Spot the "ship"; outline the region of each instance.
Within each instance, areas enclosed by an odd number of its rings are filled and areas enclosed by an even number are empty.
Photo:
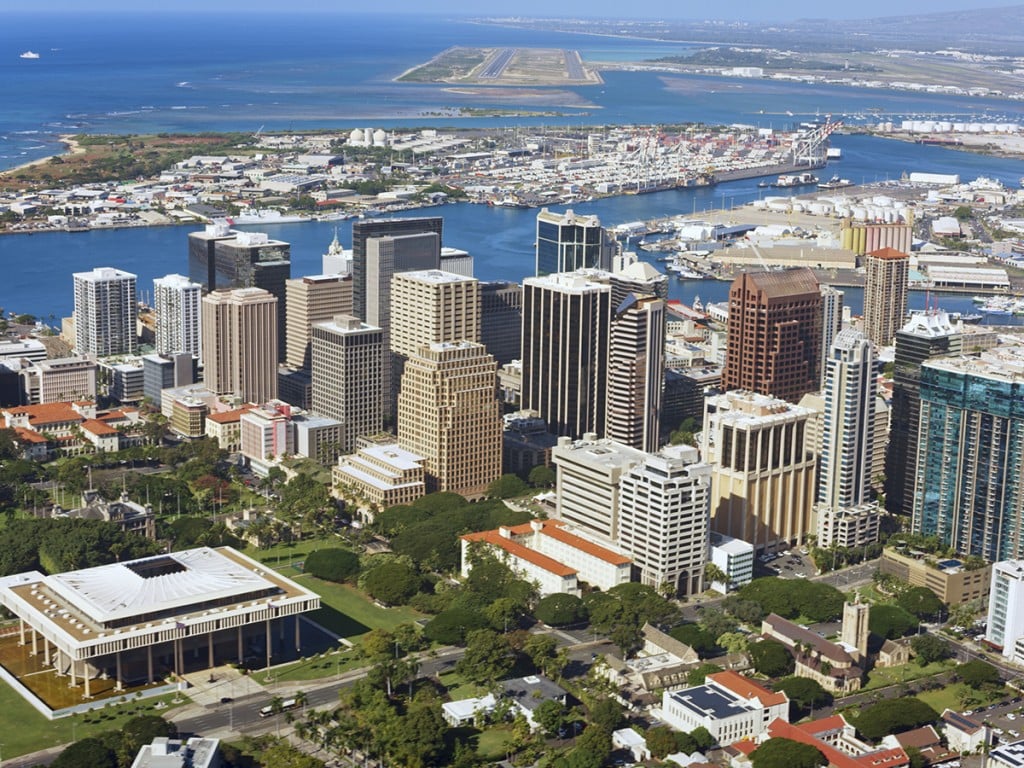
[[[310,220],[310,216],[285,214],[277,209],[257,209],[245,208],[238,215],[227,218],[230,225],[264,224],[279,224],[305,222]]]
[[[851,180],[839,177],[838,175],[834,175],[826,182],[819,183],[817,188],[825,190],[833,190],[853,186],[854,184]]]
[[[36,52],[30,51],[32,50],[28,50],[22,53],[18,56],[23,59],[40,59],[40,54]]]
[[[790,175],[786,174],[780,175],[775,182],[770,183],[772,187],[781,188],[786,188],[809,185],[818,183],[818,177],[808,171],[803,173]]]

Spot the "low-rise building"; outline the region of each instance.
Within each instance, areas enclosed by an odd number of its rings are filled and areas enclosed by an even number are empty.
[[[337,466],[332,469],[332,486],[335,495],[349,502],[356,508],[367,522],[372,522],[374,513],[392,506],[410,503],[426,494],[424,458],[402,448],[395,443],[368,445],[360,448],[353,454],[339,457]]]
[[[607,547],[595,543],[560,521],[550,520],[535,520],[526,524],[501,528],[462,536],[462,572],[465,577],[472,566],[471,548],[473,543],[480,542],[491,546],[501,558],[515,570],[541,582],[541,594],[567,591],[571,594],[579,594],[577,579],[604,591],[630,580],[632,562],[628,557]]]
[[[202,738],[193,736],[185,740],[173,739],[166,737],[157,737],[149,744],[141,746],[130,768],[219,768],[222,764],[218,739]]]
[[[817,546],[825,549],[835,546],[849,548],[862,547],[878,541],[880,525],[880,513],[877,503],[872,502],[851,507],[836,507],[829,504],[816,505],[817,531]]]
[[[710,532],[710,560],[726,577],[725,582],[715,582],[711,584],[712,588],[724,593],[738,588],[751,582],[753,578],[753,572],[755,549],[752,544],[717,532]]]
[[[860,689],[864,671],[859,665],[854,655],[857,649],[828,641],[816,633],[774,614],[770,614],[762,623],[762,634],[785,645],[794,653],[795,663],[794,676],[814,679],[827,690],[834,692],[849,693]]]
[[[953,559],[940,560],[926,553],[917,551],[901,552],[887,547],[883,552],[879,564],[880,573],[892,575],[914,586],[928,587],[945,604],[960,604],[971,600],[988,598],[993,566],[987,565],[968,569],[962,561]]]
[[[946,708],[941,715],[941,727],[947,743],[951,749],[961,753],[979,753],[988,746],[992,744],[993,738],[992,730],[986,725],[958,712]]]
[[[246,405],[241,408],[215,413],[207,414],[205,421],[205,432],[206,436],[217,441],[220,449],[233,453],[239,452],[241,448],[241,416],[254,406]]]
[[[777,719],[789,723],[789,700],[785,693],[771,692],[756,682],[731,671],[724,671],[708,675],[705,684],[673,692],[667,691],[663,694],[662,711],[666,723],[679,731],[690,732],[699,727],[705,727],[719,746],[727,746],[742,740],[755,739],[766,731],[768,724]]]
[[[988,754],[988,758],[987,765],[991,768],[1024,768],[1024,740],[1019,740],[1010,743],[1004,744],[992,750]]]

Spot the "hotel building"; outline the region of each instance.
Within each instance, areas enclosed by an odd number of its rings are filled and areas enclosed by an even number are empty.
[[[136,328],[136,275],[109,267],[101,267],[88,272],[73,273],[74,289],[75,346],[76,354],[97,357],[136,354],[138,344]]]

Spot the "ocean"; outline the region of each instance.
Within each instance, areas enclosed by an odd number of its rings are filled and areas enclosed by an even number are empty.
[[[895,119],[913,113],[1024,121],[1023,106],[1007,102],[784,83],[618,71],[605,73],[603,86],[543,90],[548,104],[537,106],[522,89],[495,89],[487,104],[506,109],[544,109],[559,101],[573,118],[439,118],[435,114],[460,106],[481,106],[481,102],[438,86],[393,83],[393,78],[451,45],[564,47],[579,49],[586,60],[630,62],[682,52],[687,46],[616,38],[518,30],[438,18],[246,14],[242,26],[237,15],[5,14],[0,43],[0,169],[58,151],[57,134],[72,132],[152,132],[415,126],[582,125],[605,123],[661,124],[694,121],[718,124],[741,123],[783,129],[797,121],[828,113],[851,122],[882,114]],[[54,320],[72,311],[72,272],[112,265],[138,274],[140,292],[151,292],[152,278],[187,270],[187,227],[0,236],[0,307]],[[480,279],[519,281],[532,272],[535,211],[458,204],[406,214],[445,216],[444,244],[470,250]],[[855,135],[837,135],[832,142],[843,150],[843,160],[821,173],[838,173],[859,183],[898,178],[904,171],[959,173],[965,180],[986,175],[1016,187],[1024,173],[1024,162]],[[737,205],[765,194],[749,179],[706,188],[600,200],[574,206],[577,211],[597,214],[606,225]],[[319,222],[258,228],[292,243],[293,276],[317,273],[336,224]],[[673,297],[689,302],[695,293],[713,301],[725,284],[672,280]],[[337,222],[342,243],[349,244],[350,222]],[[942,296],[941,304],[961,312],[961,300]],[[859,312],[859,291],[849,291],[849,303]],[[26,49],[40,53],[40,59],[18,58]]]

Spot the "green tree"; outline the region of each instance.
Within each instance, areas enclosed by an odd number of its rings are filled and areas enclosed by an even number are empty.
[[[773,686],[776,691],[785,693],[795,707],[802,710],[809,710],[826,706],[831,703],[832,697],[818,682],[809,678],[797,677],[788,677],[779,681]]]
[[[511,473],[503,475],[490,483],[487,490],[487,495],[492,498],[503,499],[511,498],[519,496],[525,493],[528,489],[528,485],[520,478],[516,475]]]
[[[705,579],[705,583],[709,585],[714,582],[724,584],[728,586],[727,582],[728,578],[727,574],[718,566],[715,564],[710,562],[706,564],[704,573]]]
[[[1001,681],[998,669],[987,662],[978,659],[974,659],[960,665],[956,669],[956,676],[969,687],[976,690],[988,686],[999,685]]]
[[[50,765],[58,768],[117,768],[117,761],[114,753],[100,738],[90,737],[75,742],[63,750],[60,754]]]
[[[751,753],[751,760],[754,768],[820,768],[827,765],[828,761],[820,750],[808,744],[781,737],[770,738]]]
[[[705,684],[707,675],[723,671],[723,668],[717,665],[708,663],[702,663],[687,673],[687,683],[691,686],[697,686]]]
[[[768,677],[775,678],[784,676],[792,673],[795,665],[794,660],[788,649],[779,642],[771,640],[763,640],[763,641],[751,644],[748,648],[748,652],[755,671]]]
[[[533,467],[530,471],[528,477],[529,484],[536,488],[549,488],[554,485],[556,478],[555,471],[550,467],[544,464]]]
[[[539,600],[533,613],[535,618],[545,624],[555,627],[573,625],[586,621],[587,611],[582,599],[574,595],[562,593],[553,593]]]
[[[944,660],[951,656],[951,649],[948,643],[940,637],[928,634],[914,636],[911,641],[911,646],[916,656],[917,663],[921,666],[925,666],[931,663]]]
[[[718,655],[721,649],[717,645],[715,637],[696,624],[682,624],[671,629],[669,633],[671,637],[689,646],[703,658]]]
[[[326,548],[317,550],[306,556],[304,567],[305,572],[322,579],[335,582],[341,582],[352,581],[359,572],[360,566],[359,556],[350,550],[339,548]]]
[[[700,726],[689,733],[689,735],[694,744],[696,749],[703,752],[711,748],[715,743],[715,739],[705,727]]]
[[[937,722],[939,716],[937,712],[924,702],[914,697],[904,697],[899,699],[884,700],[862,709],[853,723],[859,733],[868,740],[876,741],[889,734],[899,733],[925,725]]]
[[[452,645],[461,644],[465,641],[467,633],[475,629],[479,629],[489,626],[489,621],[480,611],[457,606],[453,606],[434,617],[424,628],[424,635],[427,639],[441,644]]]
[[[884,638],[893,639],[905,636],[919,624],[914,616],[898,606],[890,605],[873,605],[869,615],[869,628],[872,633]]]
[[[609,732],[613,732],[623,726],[625,722],[625,716],[622,706],[611,697],[602,697],[595,701],[589,708],[587,721],[591,724],[595,725]]]
[[[514,657],[507,640],[504,636],[490,629],[471,630],[466,636],[466,648],[465,653],[456,666],[458,672],[472,682],[490,685],[503,678],[510,672],[514,664]]]
[[[748,644],[747,636],[739,632],[725,632],[716,639],[715,644],[729,654],[741,653],[747,650]]]
[[[666,755],[676,752],[678,748],[677,738],[677,733],[667,726],[661,725],[647,730],[645,734],[648,749],[650,750],[653,757],[659,760],[664,759]]]
[[[897,597],[896,604],[901,608],[919,619],[937,619],[939,615],[945,612],[946,606],[931,590],[925,587],[911,587]]]
[[[542,702],[537,706],[533,713],[533,717],[536,722],[548,736],[555,736],[564,725],[566,712],[564,705],[556,700],[549,699]]]
[[[364,583],[366,591],[374,598],[388,605],[396,605],[403,604],[418,591],[422,580],[418,573],[409,565],[399,560],[393,560],[378,566],[365,575]]]

